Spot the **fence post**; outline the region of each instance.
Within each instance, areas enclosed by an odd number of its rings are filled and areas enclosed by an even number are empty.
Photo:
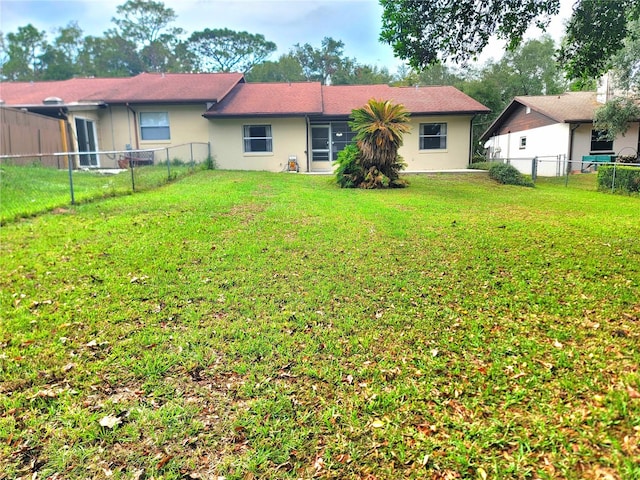
[[[72,164],[73,166],[72,156],[68,156],[68,165],[69,179],[70,191],[71,201],[71,205],[75,205],[74,189],[73,184],[73,171]]]
[[[166,158],[168,174],[168,180],[171,180],[171,172],[170,165],[169,152],[169,148],[166,148]]]
[[[194,168],[194,162],[193,147],[193,143],[190,143],[190,151],[191,167],[192,171]]]
[[[616,170],[616,164],[614,161],[613,168],[612,185],[612,190],[611,188],[612,194],[615,190],[615,186]]]
[[[532,175],[532,180],[535,184],[535,182],[537,178],[537,165],[538,157],[534,157],[532,160],[532,171],[531,169]]]
[[[129,166],[131,174],[132,187],[132,191],[136,192],[135,191],[135,184],[134,165],[133,158],[132,158],[130,159],[129,160]]]
[[[565,158],[565,187],[569,186],[568,185],[569,178],[571,166],[570,168],[570,159],[566,157]]]

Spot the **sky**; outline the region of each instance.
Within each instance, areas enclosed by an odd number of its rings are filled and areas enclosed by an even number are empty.
[[[390,46],[379,41],[381,26],[382,6],[375,0],[159,0],[176,12],[177,20],[172,26],[183,28],[188,34],[207,28],[222,28],[264,35],[267,40],[275,42],[279,50],[269,59],[274,61],[282,54],[287,53],[295,43],[308,43],[318,48],[322,39],[328,36],[345,43],[344,53],[358,62],[388,68],[392,74],[402,62],[394,57]],[[126,0],[0,0],[0,30],[6,34],[30,23],[38,29],[48,32],[50,41],[55,37],[54,29],[65,26],[76,20],[86,35],[101,36],[104,31],[112,27],[111,18],[116,15],[116,6],[124,4]],[[560,14],[553,21],[547,31],[558,41],[562,34],[564,21],[570,16],[574,0],[561,0],[562,6]],[[480,58],[480,62],[501,58],[504,44],[494,40]],[[543,33],[533,27],[527,34],[528,38],[537,38]]]

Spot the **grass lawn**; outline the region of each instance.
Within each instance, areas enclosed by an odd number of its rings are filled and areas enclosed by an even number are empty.
[[[37,166],[6,165],[0,165],[0,224],[71,205],[71,190],[68,170],[62,170]],[[186,175],[194,170],[187,164],[171,165],[169,171],[165,165],[134,168],[132,179],[131,170],[108,174],[92,171],[74,170],[72,174],[75,203],[82,203],[100,198],[129,194],[133,191],[133,186],[138,191],[161,185],[167,182],[169,178],[173,179]]]
[[[535,189],[496,185],[483,174],[409,176],[411,188],[392,191],[339,190],[329,177],[245,172],[205,171],[153,191],[83,205],[2,226],[0,258],[0,477],[149,479],[298,479],[501,478],[640,479],[640,198],[597,193],[593,177],[572,178],[575,188],[542,179]]]

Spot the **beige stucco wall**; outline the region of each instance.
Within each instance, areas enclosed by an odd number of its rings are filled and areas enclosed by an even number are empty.
[[[205,104],[200,105],[154,105],[150,106],[134,105],[130,109],[123,105],[110,106],[99,111],[100,120],[98,127],[99,146],[102,151],[126,150],[128,145],[133,149],[163,149],[154,153],[156,161],[166,161],[168,148],[169,160],[177,159],[187,162],[191,160],[191,148],[187,144],[194,142],[207,143],[209,139],[208,122],[202,115],[205,110]],[[139,116],[140,112],[167,112],[169,116],[170,139],[163,141],[141,141]],[[195,145],[193,149],[194,161],[201,162],[208,154],[208,145]],[[117,161],[120,155],[102,155],[100,159],[101,166],[108,168],[117,166]]]
[[[411,117],[411,131],[403,136],[403,145],[398,152],[407,164],[406,172],[417,171],[465,169],[469,163],[470,141],[470,126],[471,116],[445,116],[421,117]],[[419,150],[419,127],[420,123],[447,123],[447,148],[442,150]]]
[[[591,133],[593,128],[593,124],[582,124],[574,131],[573,152],[572,156],[574,161],[572,165],[572,170],[579,170],[581,165],[577,162],[581,162],[583,156],[594,154],[590,151],[591,141]],[[632,123],[625,136],[620,136],[615,139],[613,143],[613,152],[617,155],[633,155],[637,153],[639,136],[639,123]]]
[[[278,172],[286,169],[289,156],[296,155],[301,171],[307,171],[306,152],[306,119],[302,117],[286,118],[261,118],[228,119],[214,119],[209,121],[209,139],[211,143],[212,152],[218,168],[234,170],[260,170]],[[272,135],[272,152],[244,152],[243,131],[243,125],[271,125]]]

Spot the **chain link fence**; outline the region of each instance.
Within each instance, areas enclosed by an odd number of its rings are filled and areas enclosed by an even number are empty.
[[[215,167],[208,143],[191,143],[159,149],[105,151],[9,156],[0,156],[0,225],[17,219],[102,198],[128,194],[157,187],[201,169],[211,169]]]
[[[594,190],[598,189],[597,173],[599,167],[609,165],[613,166],[613,182],[611,190],[615,191],[616,168],[623,166],[640,167],[640,162],[616,161],[615,157],[607,156],[589,156],[578,160],[568,159],[565,154],[554,156],[548,156],[513,158],[497,158],[489,161],[510,164],[524,174],[530,176],[533,183],[542,182],[549,184],[563,184],[568,187]],[[623,158],[627,160],[628,156]]]

